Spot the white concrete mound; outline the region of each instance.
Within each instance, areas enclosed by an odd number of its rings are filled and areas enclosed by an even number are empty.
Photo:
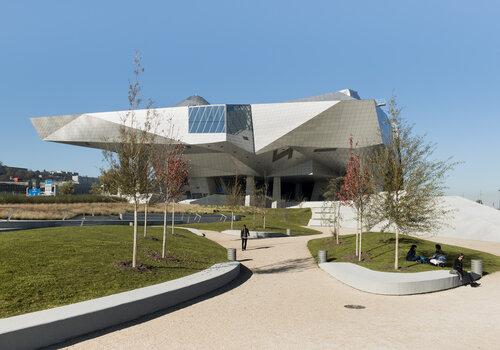
[[[448,227],[444,227],[433,233],[438,236],[462,239],[495,242],[500,242],[500,211],[491,207],[477,203],[459,196],[441,196],[442,205],[452,210],[452,212],[448,218]],[[323,202],[304,202],[294,207],[311,208],[312,212],[312,217],[309,222],[309,226],[313,226],[328,227],[330,213],[327,205]],[[343,217],[342,228],[349,230],[356,230],[356,223],[353,209],[349,207],[342,207],[341,212]],[[373,228],[378,230],[378,227]]]

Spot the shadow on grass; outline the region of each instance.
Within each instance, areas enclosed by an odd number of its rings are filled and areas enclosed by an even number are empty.
[[[97,331],[81,336],[48,347],[42,348],[47,350],[58,349],[76,344],[80,342],[88,340],[114,332],[123,329],[143,323],[168,314],[173,312],[196,304],[200,302],[217,296],[230,291],[238,287],[252,277],[252,271],[243,265],[241,265],[239,274],[233,281],[218,289],[193,299],[172,307],[150,314],[141,317],[137,319],[114,326],[98,331]]]

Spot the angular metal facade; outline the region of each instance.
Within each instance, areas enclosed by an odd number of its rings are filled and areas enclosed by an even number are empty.
[[[347,90],[281,103],[253,104],[240,105],[228,104],[211,105],[199,96],[191,96],[174,107],[156,109],[161,120],[158,130],[168,130],[173,123],[179,139],[188,146],[186,152],[191,167],[189,196],[196,197],[225,192],[235,174],[252,185],[260,186],[265,180],[269,185],[269,191],[282,199],[295,200],[319,200],[329,177],[342,174],[345,170],[351,136],[359,147],[368,149],[389,143],[391,139],[391,128],[387,117],[375,100],[362,100],[355,91]],[[33,118],[32,122],[42,140],[103,149],[119,140],[119,127],[126,111],[100,113],[87,113],[77,115]],[[139,110],[134,113],[138,121],[145,119],[146,111]],[[159,131],[158,142],[168,142],[167,134]],[[273,185],[279,184],[280,188],[272,189]]]

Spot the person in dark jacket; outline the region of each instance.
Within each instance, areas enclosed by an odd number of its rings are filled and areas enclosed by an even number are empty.
[[[463,270],[463,262],[464,254],[462,253],[461,252],[455,260],[453,266],[453,268],[457,273],[460,277],[461,282],[462,281],[463,285],[467,285],[470,284],[472,288],[473,287],[478,287],[480,284],[474,281],[473,277],[470,273]]]
[[[416,251],[417,245],[413,244],[408,252],[406,256],[406,261],[413,262],[413,261],[421,263],[425,263],[427,262],[427,258],[422,256],[418,256],[416,255]]]
[[[242,250],[246,250],[248,237],[249,237],[249,231],[245,224],[243,227],[241,231],[242,249]]]
[[[446,266],[446,254],[443,252],[440,244],[436,244],[435,246],[436,250],[433,256],[428,259],[429,263],[435,266],[444,267]]]

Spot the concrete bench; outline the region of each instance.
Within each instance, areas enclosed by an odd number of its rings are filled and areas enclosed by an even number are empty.
[[[454,288],[462,285],[458,275],[450,273],[450,270],[441,270],[409,273],[385,272],[375,271],[352,263],[334,262],[322,263],[318,266],[339,281],[356,289],[371,293],[387,295],[406,295],[428,293]],[[478,279],[478,275],[473,276]]]
[[[233,280],[239,273],[241,265],[237,262],[218,263],[205,270],[175,280],[81,302],[7,318],[0,319],[0,349],[33,349],[51,345],[85,334],[103,329],[136,319],[140,317],[181,303],[212,291],[225,285]]]

